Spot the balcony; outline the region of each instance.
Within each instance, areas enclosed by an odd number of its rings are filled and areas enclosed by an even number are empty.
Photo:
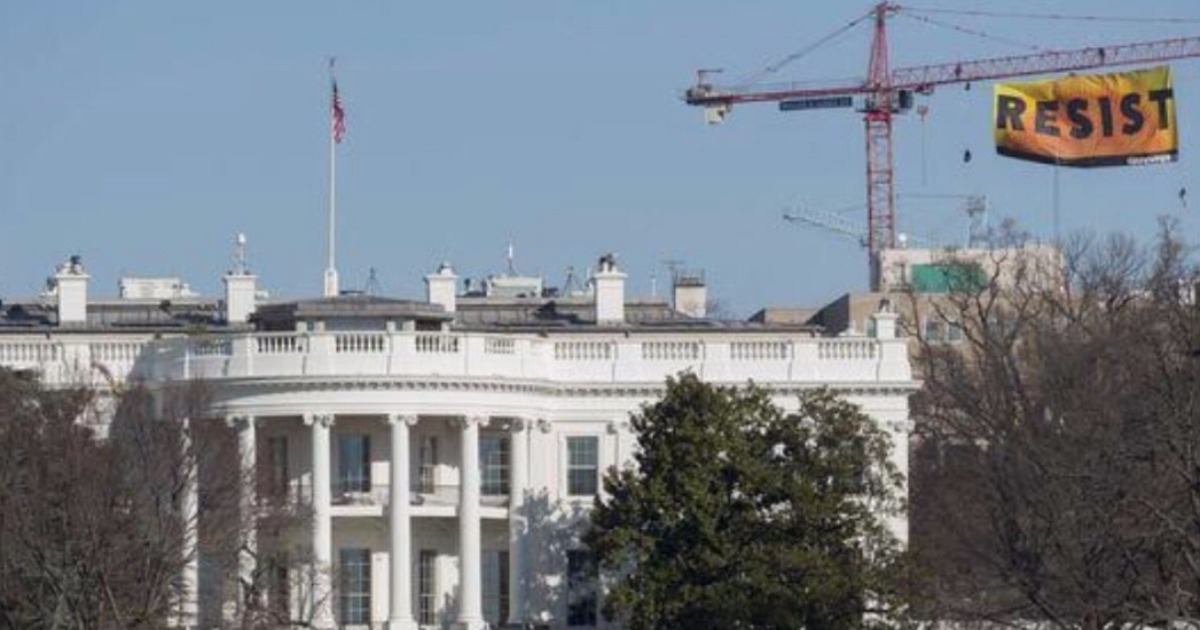
[[[370,483],[365,489],[361,484],[340,484],[335,481],[331,486],[331,508],[334,516],[382,516],[390,503],[389,484]],[[425,485],[414,482],[410,490],[410,502],[413,516],[455,516],[459,505],[460,485]],[[259,503],[269,507],[310,507],[312,502],[312,485],[304,483],[292,483],[285,487],[276,490],[260,490]],[[483,517],[507,518],[508,494],[483,494],[480,499]]]
[[[153,343],[137,365],[139,373],[151,380],[279,378],[335,376],[481,378],[553,381],[563,383],[661,383],[666,377],[687,369],[708,380],[730,382],[841,382],[908,381],[910,373],[904,340],[861,337],[821,338],[798,332],[784,333],[712,331],[689,333],[645,333],[637,335],[565,334],[550,337],[466,333],[352,332],[256,333],[177,338]]]

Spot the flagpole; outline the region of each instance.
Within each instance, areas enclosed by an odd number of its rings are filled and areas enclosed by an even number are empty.
[[[331,108],[331,117],[329,133],[329,177],[327,266],[324,276],[324,297],[335,297],[339,295],[338,276],[335,264],[336,196],[336,132],[334,126],[334,113]],[[336,85],[333,73],[334,61],[332,57],[329,62],[331,85]],[[334,96],[336,100],[336,90]]]

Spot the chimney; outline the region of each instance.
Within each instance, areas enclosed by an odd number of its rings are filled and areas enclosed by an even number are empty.
[[[623,323],[625,319],[624,282],[627,276],[618,270],[615,255],[610,253],[600,257],[598,271],[593,274],[592,279],[595,291],[595,316],[597,324]]]
[[[246,239],[244,234],[239,233],[236,238],[235,259],[235,268],[226,274],[222,279],[225,285],[225,319],[228,324],[243,324],[247,322],[250,316],[256,309],[257,277],[249,272],[246,262]]]
[[[228,324],[242,324],[247,322],[250,316],[256,309],[256,287],[257,275],[230,272],[222,278],[225,285],[225,319]]]
[[[707,291],[703,272],[678,271],[673,276],[673,307],[675,311],[692,318],[706,318]]]
[[[90,277],[83,268],[80,255],[72,255],[68,261],[59,267],[54,277],[56,286],[58,323],[62,325],[81,325],[87,322],[87,285]]]
[[[454,313],[456,309],[456,284],[457,278],[448,262],[444,262],[439,267],[437,271],[425,276],[425,280],[427,288],[427,301],[432,304],[441,305],[447,313]]]
[[[873,337],[877,339],[893,339],[897,338],[897,324],[898,316],[895,312],[889,299],[882,299],[879,305],[879,309],[870,316],[873,326]]]

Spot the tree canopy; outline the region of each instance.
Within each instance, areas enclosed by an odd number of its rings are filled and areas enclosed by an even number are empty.
[[[890,438],[858,408],[823,390],[802,395],[798,414],[785,414],[763,389],[752,386],[743,389],[712,386],[687,373],[668,381],[665,397],[634,415],[630,424],[638,439],[633,465],[607,474],[585,538],[606,581],[605,615],[637,628],[719,627],[724,628],[856,628],[883,618],[874,614],[895,603],[899,547],[885,520],[901,510],[902,477],[889,460]]]

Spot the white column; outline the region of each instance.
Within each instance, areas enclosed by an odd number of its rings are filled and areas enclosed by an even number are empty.
[[[257,549],[256,520],[257,445],[256,440],[256,418],[252,416],[240,416],[226,418],[226,423],[237,431],[240,479],[240,493],[238,541],[238,578],[236,611],[244,613],[249,604],[256,568]]]
[[[457,627],[466,630],[481,630],[484,626],[482,612],[480,494],[479,447],[479,427],[487,422],[487,418],[481,417],[462,418],[460,482],[459,529],[460,575],[460,594]]]
[[[312,532],[312,547],[313,561],[310,600],[313,627],[324,629],[333,627],[332,548],[330,446],[330,428],[334,422],[334,415],[305,415],[305,423],[312,426],[312,509],[313,513]]]
[[[388,422],[391,426],[391,451],[389,496],[390,516],[390,552],[389,609],[388,630],[415,630],[417,626],[412,612],[411,518],[409,471],[409,428],[417,423],[417,417],[410,415],[388,415]]]
[[[199,473],[192,440],[191,430],[192,420],[184,418],[181,436],[181,449],[184,483],[181,504],[183,535],[182,550],[184,565],[181,578],[180,609],[178,625],[185,628],[198,628],[199,602],[198,514],[198,481]]]
[[[509,572],[508,581],[510,609],[507,623],[515,625],[524,624],[526,620],[525,609],[525,567],[527,563],[527,517],[524,506],[526,491],[528,484],[528,423],[525,419],[517,418],[512,421],[510,437],[509,526]]]

